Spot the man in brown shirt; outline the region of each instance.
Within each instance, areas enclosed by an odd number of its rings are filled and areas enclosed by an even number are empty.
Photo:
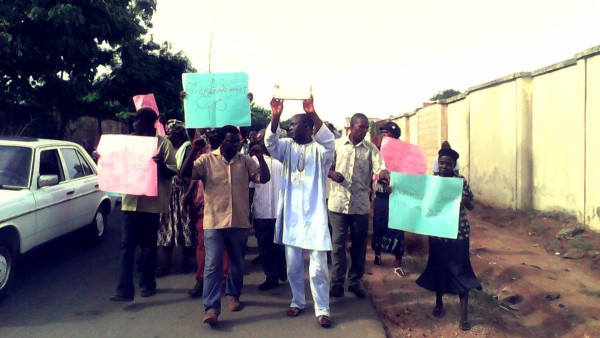
[[[157,113],[149,108],[142,108],[132,114],[134,131],[133,135],[157,138],[157,153],[153,158],[157,165],[157,172],[158,196],[154,197],[148,196],[123,195],[122,202],[122,209],[124,218],[122,228],[122,235],[119,268],[119,280],[116,293],[109,298],[112,301],[134,301],[134,264],[136,248],[139,244],[141,250],[141,270],[139,283],[141,290],[140,297],[150,297],[156,294],[156,286],[155,275],[157,248],[157,237],[160,214],[168,211],[168,206],[171,189],[170,180],[176,173],[175,151],[172,144],[167,138],[157,135],[154,125],[158,117]]]
[[[182,167],[182,175],[194,179],[202,180],[204,187],[204,241],[206,253],[204,276],[203,299],[206,313],[204,324],[216,325],[221,309],[221,277],[223,249],[227,250],[230,264],[226,285],[226,294],[230,297],[228,307],[231,311],[240,311],[242,306],[239,300],[243,284],[244,268],[244,258],[250,225],[249,220],[249,182],[266,183],[270,180],[270,173],[259,147],[252,148],[250,154],[256,156],[259,162],[258,166],[250,156],[239,154],[239,130],[232,126],[224,126],[219,131],[222,141],[221,146],[211,153],[202,155],[193,162],[193,170],[191,164],[191,159],[195,158],[194,149]]]

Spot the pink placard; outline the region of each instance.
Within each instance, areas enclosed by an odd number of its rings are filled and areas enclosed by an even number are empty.
[[[381,145],[380,152],[386,164],[387,170],[409,174],[425,174],[427,171],[427,163],[425,157],[421,148],[417,146],[389,137],[384,137]]]
[[[98,163],[98,169],[99,173],[98,178],[100,190],[134,195],[158,196],[157,166],[152,157],[157,154],[157,138],[128,135],[102,135],[97,150],[100,156]]]
[[[138,95],[134,96],[133,99],[136,111],[141,108],[146,107],[153,109],[159,116],[159,111],[157,105],[154,94],[150,93],[151,94]],[[157,119],[154,126],[156,129],[158,134],[162,136],[166,135],[164,127],[161,122]]]

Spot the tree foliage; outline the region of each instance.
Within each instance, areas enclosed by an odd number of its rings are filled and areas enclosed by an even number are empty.
[[[449,98],[461,94],[461,92],[453,89],[448,89],[439,92],[433,96],[428,100],[432,101],[436,101]]]
[[[179,96],[182,89],[181,73],[194,71],[184,53],[172,53],[169,44],[157,45],[152,42],[145,42],[137,41],[137,44],[133,44],[122,49],[121,53],[112,60],[110,67],[114,70],[99,77],[95,83],[94,90],[86,99],[92,106],[96,115],[110,117],[134,110],[132,97],[139,94],[154,93],[160,113],[165,116],[165,119],[175,118],[183,120],[183,107]]]
[[[252,102],[251,107],[251,129],[258,131],[267,127],[270,122],[272,115],[271,110],[268,110],[263,107],[259,106]]]
[[[280,128],[284,130],[288,130],[291,124],[291,118],[288,119],[280,122]]]
[[[18,123],[39,126],[24,133],[39,136],[61,137],[67,122],[80,116],[89,115],[106,118],[133,108],[132,97],[137,94],[155,93],[159,107],[168,117],[180,115],[181,105],[178,95],[181,88],[181,72],[192,70],[185,55],[172,53],[168,44],[158,46],[146,35],[156,6],[156,1],[96,0],[1,0],[0,5],[0,88],[0,114]]]

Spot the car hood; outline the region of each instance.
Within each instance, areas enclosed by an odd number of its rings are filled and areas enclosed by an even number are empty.
[[[31,192],[27,189],[19,190],[12,190],[0,189],[0,222],[6,219],[19,214],[32,210],[33,200],[31,196]]]

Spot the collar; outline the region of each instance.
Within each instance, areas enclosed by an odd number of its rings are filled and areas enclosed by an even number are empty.
[[[344,135],[346,136],[342,136],[341,139],[344,145],[345,144],[349,144],[354,147],[365,146],[365,138],[359,142],[359,143],[355,145],[350,141],[349,136],[350,135]]]
[[[239,152],[232,157],[231,161],[228,162],[221,152],[220,147],[215,150],[211,152],[212,155],[217,157],[218,158],[222,161],[226,163],[230,164],[237,160],[240,155]]]

